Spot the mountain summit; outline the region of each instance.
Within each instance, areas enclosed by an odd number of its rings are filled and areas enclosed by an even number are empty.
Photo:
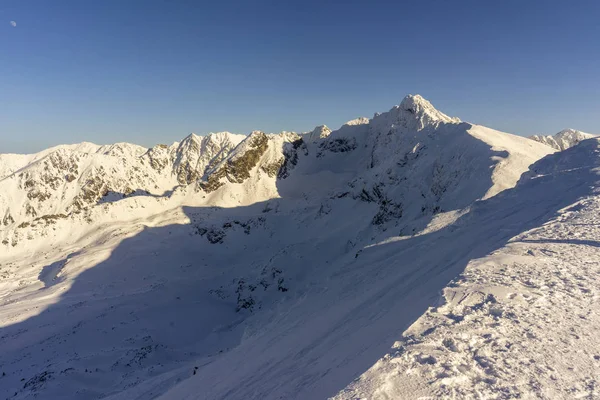
[[[419,95],[409,95],[387,112],[354,119],[333,130],[321,125],[308,133],[193,134],[176,143],[145,148],[131,144],[59,146],[34,155],[0,155],[0,347],[0,396],[19,399],[80,397],[122,399],[314,399],[483,397],[490,398],[581,398],[593,396],[600,346],[593,333],[600,329],[597,299],[600,291],[595,230],[598,225],[598,140],[587,140],[562,152],[549,145],[449,117]],[[572,141],[582,136],[569,130],[557,139]]]
[[[7,250],[15,251],[25,235],[33,240],[49,228],[47,221],[84,219],[88,221],[102,220],[105,211],[128,219],[139,213],[150,214],[160,209],[143,203],[159,201],[174,206],[182,204],[220,206],[240,206],[285,196],[312,196],[316,199],[336,193],[350,193],[355,198],[367,198],[378,205],[379,210],[373,218],[382,225],[402,215],[402,224],[409,224],[430,213],[460,208],[479,198],[486,198],[514,185],[528,165],[553,150],[528,140],[460,121],[441,112],[420,95],[408,95],[397,106],[370,119],[362,117],[348,122],[334,132],[323,125],[304,135],[287,132],[272,134],[256,131],[248,136],[222,132],[201,136],[193,134],[171,145],[158,145],[148,149],[129,144],[98,146],[91,144],[61,146],[30,156],[0,156],[0,171],[5,171],[0,180],[0,205],[2,209],[0,238]],[[332,173],[338,177],[324,181],[326,175]],[[136,204],[121,209],[128,201]]]
[[[402,101],[399,106],[395,106],[393,110],[397,108],[408,112],[414,115],[420,121],[423,126],[432,125],[442,123],[457,123],[461,122],[459,118],[450,117],[436,109],[430,102],[419,95],[407,95]]]
[[[565,129],[552,136],[535,135],[528,137],[531,139],[538,142],[543,143],[554,148],[558,150],[565,150],[575,145],[584,140],[585,140],[599,136],[572,129]]]

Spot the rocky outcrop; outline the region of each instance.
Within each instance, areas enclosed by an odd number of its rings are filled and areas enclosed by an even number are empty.
[[[260,158],[267,149],[269,140],[266,134],[262,132],[255,131],[237,148],[235,154],[218,164],[213,170],[208,172],[206,181],[200,183],[200,187],[207,192],[214,191],[224,184],[223,179],[231,183],[242,183],[250,177],[250,172],[257,164]]]
[[[204,177],[205,173],[220,162],[243,140],[246,136],[232,134],[228,132],[220,132],[202,136],[191,134],[179,143],[175,143],[171,146],[158,145],[149,150],[142,158],[143,162],[149,163],[152,168],[162,174],[166,171],[172,173],[179,184],[188,185],[195,182]]]
[[[308,153],[307,146],[302,138],[299,138],[291,142],[284,144],[283,151],[284,158],[277,172],[277,177],[280,179],[286,179],[290,175],[292,171],[298,163],[300,153],[307,157]]]

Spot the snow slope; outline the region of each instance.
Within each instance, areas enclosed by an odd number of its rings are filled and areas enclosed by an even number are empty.
[[[482,398],[564,398],[593,396],[600,365],[597,358],[600,349],[592,334],[598,326],[598,268],[594,261],[597,245],[592,236],[581,236],[596,218],[598,200],[593,186],[598,182],[598,143],[594,141],[586,148],[543,160],[515,187],[476,205],[452,224],[436,232],[415,236],[388,237],[363,248],[357,257],[331,257],[325,273],[315,278],[313,290],[272,320],[261,321],[237,349],[201,368],[198,373],[166,393],[162,398],[254,398],[333,398],[352,399]],[[384,357],[357,380],[335,396],[336,387],[360,370],[375,353]],[[414,315],[436,304],[403,335]],[[581,339],[581,352],[569,352]],[[444,292],[445,304],[440,304],[439,293]]]
[[[389,352],[333,399],[449,398],[541,398],[545,399],[594,398],[600,395],[597,387],[600,374],[600,347],[594,334],[600,327],[600,271],[597,260],[600,255],[597,226],[600,201],[597,188],[600,168],[600,145],[596,139],[537,162],[514,190],[478,205],[471,216],[455,231],[486,238],[496,229],[509,230],[514,226],[531,228],[514,230],[505,244],[489,254],[469,261],[464,272],[446,286],[439,304],[432,307],[397,338]]]
[[[500,398],[508,392],[531,398],[546,396],[540,387],[549,387],[555,398],[570,393],[585,395],[593,388],[595,343],[586,341],[586,354],[570,354],[552,379],[512,354],[505,359],[518,364],[518,376],[535,383],[507,387],[514,379],[507,367],[488,380],[478,362],[504,362],[496,347],[471,338],[489,334],[495,323],[506,324],[504,333],[518,350],[534,341],[509,324],[539,324],[553,340],[570,329],[588,333],[598,323],[593,314],[569,321],[567,312],[596,301],[577,289],[579,283],[595,294],[593,264],[580,282],[572,273],[582,264],[564,267],[564,275],[544,271],[548,246],[567,246],[569,257],[553,260],[563,266],[578,252],[593,260],[593,238],[574,239],[567,221],[577,213],[581,224],[593,223],[598,161],[598,141],[588,141],[558,154],[548,145],[457,120],[442,113],[420,96],[407,96],[399,105],[372,118],[358,118],[329,133],[323,126],[308,134],[252,132],[248,137],[189,137],[178,143],[110,159],[104,152],[67,153],[60,158],[77,157],[78,176],[98,162],[118,173],[94,175],[115,193],[123,193],[118,176],[137,192],[124,197],[105,192],[83,205],[81,213],[72,212],[47,224],[11,211],[31,224],[19,228],[16,221],[1,228],[0,235],[8,239],[0,258],[0,394],[12,398],[213,399],[414,398],[422,396],[477,396],[479,391]],[[565,296],[568,287],[575,297],[555,299],[548,324],[529,318],[536,310],[518,301],[536,301],[546,286]],[[528,243],[534,256],[518,256],[518,264],[509,264],[518,241],[542,240],[532,233],[550,227],[575,241],[561,243]],[[86,186],[79,178],[51,193],[68,213],[74,198],[65,187],[81,192]],[[53,152],[28,159],[18,169],[34,178],[37,187],[43,183],[44,169],[39,163]],[[17,170],[10,179],[24,184],[11,186],[10,210],[17,210],[29,193]],[[537,362],[553,357],[542,334],[534,332],[540,343],[528,353]],[[455,341],[440,349],[434,346],[448,335]],[[60,176],[65,172],[59,167],[48,176]],[[583,374],[562,373],[572,367]],[[495,295],[493,311],[488,293]]]
[[[565,129],[552,136],[535,135],[528,137],[531,139],[538,142],[546,144],[558,150],[564,150],[569,148],[575,145],[584,140],[592,138],[598,136],[591,134],[582,132],[577,130],[571,129]]]

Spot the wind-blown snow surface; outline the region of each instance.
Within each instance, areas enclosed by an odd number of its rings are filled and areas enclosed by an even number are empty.
[[[12,398],[215,399],[414,398],[445,395],[507,397],[511,393],[525,397],[593,396],[599,346],[587,337],[598,324],[594,309],[598,289],[593,237],[573,235],[594,231],[576,224],[594,224],[599,142],[590,139],[569,150],[551,155],[552,147],[448,117],[419,96],[409,96],[388,112],[351,121],[332,133],[322,126],[307,134],[254,132],[247,137],[202,138],[190,136],[178,144],[131,152],[114,160],[116,174],[101,173],[85,159],[97,157],[104,166],[113,156],[97,150],[77,155],[77,177],[91,173],[97,183],[86,197],[78,196],[92,178],[66,179],[65,168],[41,161],[53,153],[13,159],[0,182],[10,195],[0,195],[12,211],[0,234],[4,241],[0,261],[0,394]],[[41,217],[57,211],[37,197],[28,198],[34,187],[50,194],[49,205],[60,199],[60,217]],[[579,339],[582,352],[556,356],[556,348],[565,349]],[[35,208],[38,216],[27,215],[27,205]],[[65,148],[61,160],[75,156]],[[556,371],[538,370],[544,362]]]
[[[600,347],[596,333],[600,327],[600,246],[598,224],[600,201],[597,188],[600,169],[600,148],[598,140],[591,140],[563,153],[548,157],[535,164],[516,188],[486,202],[477,204],[463,223],[456,225],[455,238],[441,240],[446,245],[472,237],[479,237],[474,247],[502,238],[503,245],[483,257],[472,257],[463,273],[446,286],[440,304],[432,307],[397,339],[391,350],[334,399],[457,398],[542,398],[546,399],[593,398],[599,397]],[[457,248],[448,248],[445,253],[453,253]]]

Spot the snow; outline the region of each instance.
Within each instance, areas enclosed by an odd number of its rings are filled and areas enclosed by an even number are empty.
[[[543,143],[554,148],[558,150],[565,150],[575,145],[584,140],[592,138],[598,136],[591,134],[572,129],[565,129],[552,136],[534,135],[529,138],[538,142]]]
[[[461,122],[459,118],[454,117],[450,117],[436,109],[431,103],[419,95],[408,95],[403,100],[400,105],[394,108],[398,110],[407,111],[416,116],[415,120],[421,125],[417,130],[421,129],[427,125],[437,124],[442,122],[447,123],[457,123]]]
[[[568,398],[596,396],[600,349],[592,334],[599,327],[596,225],[600,200],[597,196],[600,144],[593,138],[564,151],[447,116],[418,95],[409,96],[386,113],[351,121],[334,131],[319,126],[309,134],[254,132],[247,136],[219,133],[204,137],[192,135],[172,145],[145,149],[129,144],[65,146],[30,156],[0,156],[4,178],[0,178],[0,219],[9,211],[14,220],[0,226],[0,279],[0,396],[15,398],[200,399],[425,398]],[[94,178],[99,184],[99,196],[75,212],[73,203]],[[68,170],[77,170],[75,181],[64,180]],[[26,214],[27,204],[35,206],[37,218]],[[40,191],[52,194],[48,199],[30,196]]]
[[[173,162],[175,170],[179,173],[184,171],[186,168],[190,168],[194,171],[201,171],[202,175],[211,164],[219,161],[225,158],[229,152],[245,139],[246,135],[239,135],[226,132],[221,132],[217,133],[212,133],[205,136],[199,136],[192,133],[182,141],[176,145],[169,147],[168,152],[174,155],[175,159]]]
[[[597,379],[600,374],[600,351],[594,333],[600,326],[600,284],[598,264],[594,261],[599,255],[596,224],[600,203],[596,189],[588,185],[598,183],[598,142],[594,140],[555,157],[545,158],[532,167],[536,172],[525,177],[516,189],[477,206],[480,217],[468,222],[457,231],[488,238],[498,228],[511,232],[511,226],[516,227],[507,243],[483,257],[470,259],[464,272],[445,286],[440,304],[430,308],[398,338],[388,353],[333,399],[448,398],[593,398],[598,396]]]
[[[305,134],[307,142],[314,143],[322,139],[324,139],[328,137],[331,132],[331,128],[330,130],[326,125],[322,125],[315,127],[312,131]]]
[[[0,179],[12,174],[19,170],[36,161],[43,158],[52,153],[63,150],[66,151],[75,151],[85,153],[93,153],[98,152],[104,147],[88,142],[82,142],[82,143],[67,145],[61,145],[50,148],[34,154],[0,154]]]
[[[531,143],[524,137],[508,134],[480,126],[476,126],[469,131],[473,136],[482,140],[492,147],[492,150],[498,152],[499,154],[508,153],[509,157],[501,157],[492,177],[494,184],[483,198],[489,198],[508,188],[513,188],[523,172],[527,171],[532,162],[532,159],[537,160],[547,155],[552,152]]]

